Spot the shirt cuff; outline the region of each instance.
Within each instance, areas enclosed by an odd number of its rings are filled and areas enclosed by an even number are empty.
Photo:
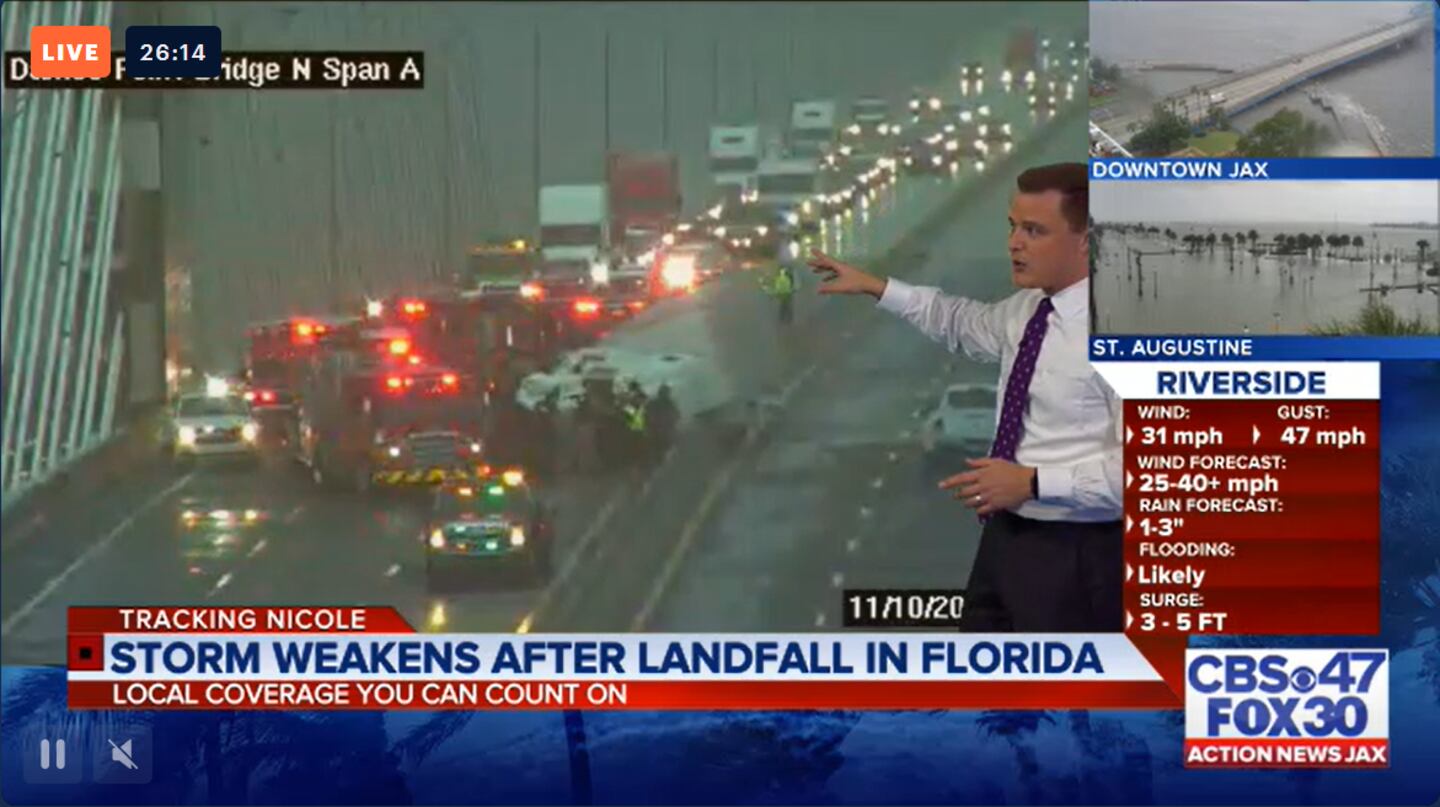
[[[1065,467],[1037,467],[1037,478],[1039,495],[1036,500],[1067,500],[1072,497],[1074,490],[1073,472],[1071,468]]]
[[[898,314],[902,314],[909,308],[915,292],[914,287],[893,277],[886,280],[886,287],[877,304],[878,308]]]

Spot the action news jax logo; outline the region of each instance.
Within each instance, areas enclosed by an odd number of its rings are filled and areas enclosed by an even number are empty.
[[[1386,650],[1188,650],[1186,656],[1185,767],[1378,768],[1389,766],[1389,658]]]

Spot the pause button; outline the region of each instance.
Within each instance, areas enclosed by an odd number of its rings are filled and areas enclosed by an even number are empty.
[[[24,744],[24,759],[23,772],[25,780],[32,784],[72,784],[80,782],[83,763],[80,744],[73,738],[66,738],[61,732],[35,731],[28,736]]]
[[[39,756],[39,763],[42,770],[49,770],[53,762],[55,770],[63,770],[66,766],[66,741],[62,739],[51,740],[43,737],[40,741]],[[53,747],[53,761],[52,758],[52,745]]]

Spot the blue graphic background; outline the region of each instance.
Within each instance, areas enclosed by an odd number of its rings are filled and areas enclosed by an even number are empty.
[[[1382,646],[1391,649],[1391,769],[1380,771],[1185,771],[1181,764],[1183,712],[1058,712],[586,713],[71,713],[66,710],[63,670],[6,668],[0,674],[0,733],[3,737],[3,792],[10,804],[408,804],[1037,804],[1301,804],[1433,804],[1440,795],[1440,456],[1440,362],[1386,363],[1383,372],[1383,632],[1378,638],[1211,639],[1207,645]],[[153,783],[146,785],[28,785],[21,776],[20,736],[39,726],[77,738],[81,749],[136,722],[152,728],[155,742]]]

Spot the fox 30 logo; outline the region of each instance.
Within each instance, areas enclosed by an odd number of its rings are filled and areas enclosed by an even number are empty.
[[[1322,767],[1327,768],[1388,767],[1388,652],[1384,650],[1187,650],[1185,761],[1186,767]]]

